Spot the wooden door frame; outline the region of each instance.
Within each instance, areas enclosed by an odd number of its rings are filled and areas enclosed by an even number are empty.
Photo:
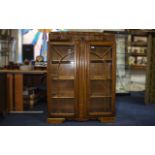
[[[66,114],[66,115],[65,117],[65,112],[63,116],[60,116],[61,118],[63,117],[67,118],[78,117],[78,112],[79,114],[78,110],[79,100],[78,90],[79,86],[79,76],[78,78],[80,68],[79,67],[79,61],[80,63],[79,56],[79,44],[78,46],[79,42],[77,41],[57,41],[59,42],[55,41],[49,41],[48,44],[48,59],[47,76],[47,87],[48,89],[47,93],[48,109],[48,117],[51,117],[52,101],[51,96],[52,89],[52,85],[51,72],[52,74],[51,67],[52,50],[52,45],[73,45],[75,49],[74,54],[75,66],[74,73],[75,77],[74,82],[74,93],[75,99],[74,112],[74,116],[70,116]],[[52,116],[53,117],[59,118],[59,116]]]
[[[86,86],[86,109],[87,109],[86,113],[87,117],[92,117],[89,114],[89,101],[90,81],[89,82],[90,77],[89,75],[90,69],[90,65],[89,61],[90,59],[89,54],[90,56],[89,52],[90,53],[89,47],[90,45],[94,45],[111,46],[112,48],[112,66],[111,70],[112,76],[112,105],[110,114],[109,112],[102,115],[108,116],[106,115],[114,116],[115,114],[115,103],[116,93],[115,95],[116,89],[115,91],[116,87],[116,59],[116,43],[113,41],[107,41],[109,42],[101,41],[88,41],[86,42],[85,55],[86,55],[85,59],[87,60],[85,68],[86,76],[86,81],[87,79]]]

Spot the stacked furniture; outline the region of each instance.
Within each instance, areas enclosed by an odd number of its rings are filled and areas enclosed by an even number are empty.
[[[66,119],[77,120],[82,121],[92,119],[97,119],[103,122],[109,121],[113,121],[115,117],[115,87],[116,63],[115,40],[115,36],[107,34],[100,33],[86,32],[52,32],[49,34],[48,55],[48,66],[47,85],[48,89],[47,93],[48,97],[48,123],[62,123]]]

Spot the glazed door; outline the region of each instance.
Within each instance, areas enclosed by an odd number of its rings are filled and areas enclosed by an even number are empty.
[[[87,61],[88,70],[86,71],[87,75],[87,114],[89,117],[98,116],[113,115],[114,113],[115,87],[115,61],[116,57],[115,52],[115,44],[112,42],[89,42],[86,49]]]
[[[78,93],[77,95],[78,85],[78,43],[72,42],[50,42],[49,45],[49,50],[48,54],[49,54],[48,58],[50,59],[48,62],[48,67],[48,83],[49,87],[48,94],[48,103],[49,115],[52,117],[74,117],[77,113]]]

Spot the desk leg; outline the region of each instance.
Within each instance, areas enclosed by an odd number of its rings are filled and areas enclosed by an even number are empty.
[[[15,74],[15,110],[18,111],[23,111],[23,74]]]
[[[7,110],[8,112],[13,111],[13,74],[9,74],[8,72],[7,77],[7,95],[8,93],[7,98]]]

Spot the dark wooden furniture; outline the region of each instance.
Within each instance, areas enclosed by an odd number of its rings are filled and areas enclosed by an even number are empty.
[[[26,85],[31,86],[29,87],[35,86],[39,84],[40,78],[41,77],[45,75],[46,75],[47,71],[45,70],[33,70],[29,71],[13,70],[1,70],[0,73],[6,74],[7,78],[7,106],[8,112],[17,111],[21,112],[24,111],[24,98],[23,93],[24,89],[24,85]]]
[[[154,104],[155,102],[155,32],[153,32],[149,34],[148,41],[148,62],[147,69],[146,84],[145,99],[145,103],[148,104]]]
[[[72,119],[82,121],[90,119],[97,119],[102,122],[109,121],[113,121],[115,117],[115,66],[116,61],[115,44],[115,39],[114,35],[99,33],[75,32],[53,32],[49,34],[48,55],[48,74],[47,78],[48,86],[48,123],[62,123],[66,119]]]
[[[6,92],[7,85],[6,74],[4,73],[0,73],[0,115],[3,116],[6,114],[7,110],[7,96],[6,98],[7,94],[7,90]]]

